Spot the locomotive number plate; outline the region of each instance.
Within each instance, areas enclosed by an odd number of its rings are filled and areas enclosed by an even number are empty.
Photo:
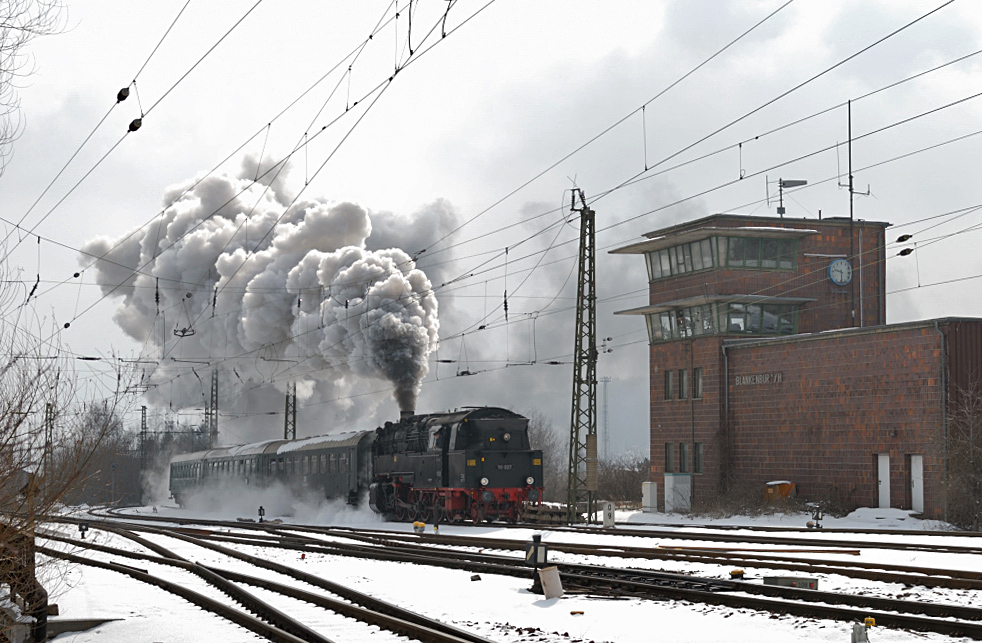
[[[511,464],[500,464],[496,466],[497,470],[511,470],[513,465]]]

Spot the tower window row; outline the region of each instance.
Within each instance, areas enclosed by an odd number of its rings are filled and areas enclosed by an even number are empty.
[[[730,302],[726,303],[714,303],[659,312],[646,315],[650,343],[658,343],[705,335],[737,334],[752,335],[791,335],[797,332],[797,306],[784,304],[765,304]]]
[[[732,268],[774,270],[795,270],[798,247],[798,239],[793,239],[716,236],[645,253],[650,281],[682,275],[687,273],[716,268]]]

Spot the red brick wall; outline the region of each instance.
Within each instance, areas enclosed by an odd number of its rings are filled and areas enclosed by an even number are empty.
[[[694,458],[693,442],[703,443],[703,474],[693,475],[693,497],[696,502],[712,497],[717,493],[720,456],[717,439],[721,416],[721,382],[720,360],[722,339],[718,337],[703,337],[695,339],[658,344],[650,347],[651,480],[659,484],[659,505],[663,508],[665,460],[665,442],[674,444],[677,473],[679,442],[690,443],[690,464]],[[678,400],[678,370],[687,370],[690,374],[695,368],[702,368],[703,394],[701,399],[690,398],[685,400]],[[672,400],[665,400],[665,370],[671,370],[676,374],[675,393]]]
[[[939,484],[943,467],[935,443],[942,428],[942,341],[934,327],[903,327],[870,332],[838,333],[824,337],[729,346],[729,434],[735,478],[745,483],[762,485],[769,480],[787,479],[796,483],[799,495],[816,500],[830,496],[835,489],[848,501],[860,506],[877,506],[876,453],[890,454],[891,507],[910,508],[908,455],[924,455],[925,512],[939,518],[942,506]],[[763,373],[781,374],[781,383],[735,385],[736,378]]]

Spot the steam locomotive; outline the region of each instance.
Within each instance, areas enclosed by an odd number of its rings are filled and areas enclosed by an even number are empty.
[[[540,503],[542,495],[542,452],[529,448],[528,419],[511,411],[494,407],[467,407],[459,411],[425,415],[404,415],[398,423],[388,422],[373,431],[358,431],[294,440],[272,440],[175,456],[170,465],[170,492],[178,504],[184,507],[190,494],[237,484],[265,487],[282,483],[298,492],[311,491],[326,498],[342,498],[355,505],[367,490],[371,509],[392,519],[403,521],[426,520],[434,522],[518,520],[525,505]]]

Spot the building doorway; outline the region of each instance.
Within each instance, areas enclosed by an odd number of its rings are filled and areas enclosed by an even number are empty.
[[[910,465],[909,471],[910,479],[911,509],[915,512],[923,514],[924,508],[924,488],[923,465],[923,455],[915,454],[909,455]]]
[[[890,508],[890,461],[889,454],[877,454],[877,466],[878,508]]]

